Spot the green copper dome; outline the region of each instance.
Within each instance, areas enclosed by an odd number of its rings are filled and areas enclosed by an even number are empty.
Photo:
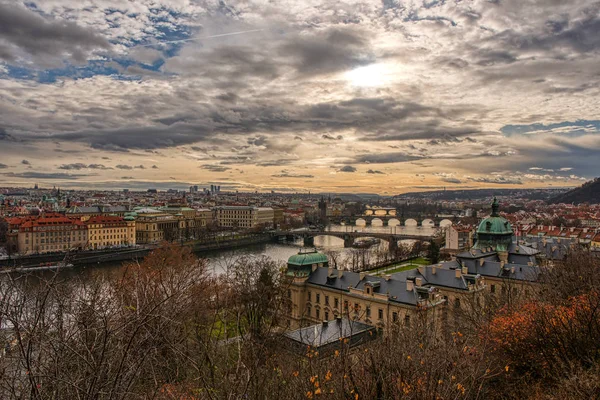
[[[305,251],[301,250],[298,254],[291,256],[288,260],[288,268],[287,275],[299,277],[307,277],[312,271],[312,266],[315,265],[323,267],[328,267],[328,259],[326,255],[315,250]]]
[[[291,256],[288,260],[288,265],[292,265],[301,266],[308,265],[312,266],[312,264],[327,263],[328,259],[326,255],[315,251],[307,253],[301,253]]]
[[[484,249],[490,247],[497,251],[507,251],[508,248],[512,240],[513,231],[510,222],[504,218],[500,216],[498,212],[499,208],[499,203],[495,197],[491,206],[492,212],[490,216],[481,221],[477,230],[477,241],[474,248],[479,249]]]

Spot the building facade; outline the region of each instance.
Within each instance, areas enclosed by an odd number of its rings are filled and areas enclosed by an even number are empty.
[[[132,246],[136,244],[136,224],[133,218],[127,217],[126,218],[115,216],[92,216],[84,222],[87,228],[89,238],[88,247],[91,249],[102,249],[117,246],[121,247],[126,246]]]
[[[220,206],[213,208],[214,219],[218,226],[222,227],[248,229],[254,228],[258,226],[272,227],[274,222],[274,212],[272,208],[268,207],[240,206]]]
[[[384,277],[336,269],[328,265],[326,256],[315,251],[309,251],[290,257],[286,274],[291,279],[289,293],[291,305],[289,315],[290,326],[295,327],[334,319],[342,316],[381,328],[391,327],[395,324],[410,324],[412,319],[416,318],[418,313],[425,314],[433,320],[444,321],[446,305],[456,303],[456,298],[467,295],[475,296],[484,289],[484,281],[481,277],[469,274],[467,270],[439,270],[435,267],[423,267],[418,270],[383,276]],[[443,286],[444,292],[437,286]]]
[[[62,252],[70,250],[79,250],[87,248],[88,238],[87,226],[79,219],[65,217],[64,215],[50,213],[25,220],[18,228],[18,253],[26,255],[31,254],[40,254],[54,252]]]
[[[454,251],[454,252],[468,249],[472,247],[473,243],[473,228],[469,226],[451,225],[446,228],[445,239],[445,249],[449,251]]]

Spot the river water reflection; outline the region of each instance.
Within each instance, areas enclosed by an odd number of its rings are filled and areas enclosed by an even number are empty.
[[[217,274],[223,273],[228,265],[243,256],[266,256],[278,262],[285,263],[289,257],[297,253],[304,246],[301,239],[291,243],[267,243],[247,246],[240,248],[199,253],[200,257],[207,259],[210,270]],[[392,227],[386,227],[329,225],[327,229],[333,231],[365,232],[367,238],[369,232],[378,233],[393,233],[429,236],[435,232],[435,228],[429,227],[400,226]],[[121,275],[125,264],[120,262],[102,264],[77,267],[59,272],[60,277],[66,279],[77,276],[85,278],[101,275],[111,279]],[[321,251],[333,251],[339,254],[341,262],[352,254],[353,249],[344,247],[343,240],[337,237],[325,236],[317,236],[314,242],[316,248]],[[387,249],[387,242],[381,241],[380,245],[369,248],[370,252]],[[52,272],[46,271],[42,275],[52,276]]]

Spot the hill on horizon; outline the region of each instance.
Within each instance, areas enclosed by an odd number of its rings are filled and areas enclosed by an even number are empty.
[[[585,203],[596,204],[600,203],[600,178],[596,178],[585,183],[581,186],[558,195],[548,200],[549,204],[556,204],[560,203],[571,204],[578,204]]]

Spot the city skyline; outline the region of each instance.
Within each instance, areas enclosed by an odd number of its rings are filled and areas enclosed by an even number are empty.
[[[0,185],[100,189],[138,189],[220,185],[225,190],[262,191],[365,192],[389,195],[424,189],[442,189],[576,186],[598,175],[600,120],[598,112],[600,45],[600,3],[589,1],[530,1],[400,2],[253,2],[137,1],[124,3],[107,0],[0,2]]]

